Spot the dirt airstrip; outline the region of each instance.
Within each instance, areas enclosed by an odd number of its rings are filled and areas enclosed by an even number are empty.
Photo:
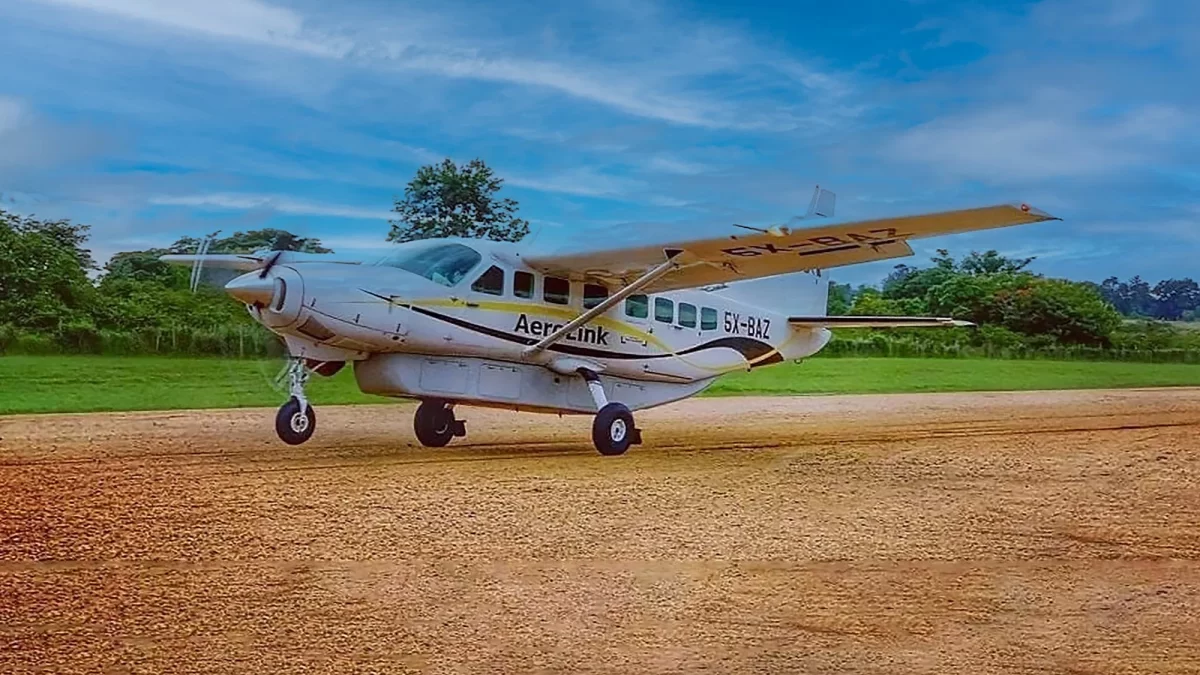
[[[648,443],[619,458],[601,458],[589,447],[588,419],[463,410],[471,436],[442,451],[414,447],[409,405],[318,409],[318,431],[311,443],[293,449],[274,440],[271,410],[0,417],[0,673],[138,672],[722,673],[905,672],[1200,672],[1200,388],[1151,391],[693,400],[639,415]]]

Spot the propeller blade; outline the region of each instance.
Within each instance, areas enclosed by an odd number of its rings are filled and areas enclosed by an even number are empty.
[[[274,253],[259,273],[259,278],[265,278],[273,266],[277,263],[284,252],[281,250]]]

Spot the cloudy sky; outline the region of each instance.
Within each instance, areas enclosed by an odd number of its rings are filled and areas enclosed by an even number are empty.
[[[917,248],[919,263],[936,247],[1038,256],[1037,271],[1073,278],[1200,276],[1200,3],[1177,0],[1050,0],[1004,3],[877,0],[843,3],[774,0],[754,3],[587,0],[572,3],[358,0],[4,0],[0,7],[0,190],[6,209],[91,224],[97,256],[171,242],[179,236],[273,225],[320,238],[336,248],[359,248],[383,241],[392,200],[423,162],[481,157],[498,170],[542,241],[602,236],[607,241],[728,230],[730,222],[768,225],[804,211],[815,183],[838,193],[838,220],[1024,200],[1064,218],[1063,222],[928,241]],[[838,270],[841,281],[875,281],[890,265]]]

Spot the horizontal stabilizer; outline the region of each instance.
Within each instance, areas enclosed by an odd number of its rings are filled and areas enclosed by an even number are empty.
[[[789,317],[788,321],[790,325],[797,327],[848,328],[900,328],[923,327],[967,327],[976,325],[970,322],[947,318],[894,316],[890,317],[854,316],[817,316],[807,317]]]

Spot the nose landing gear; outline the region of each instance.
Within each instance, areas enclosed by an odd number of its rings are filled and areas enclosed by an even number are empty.
[[[303,360],[294,359],[290,364],[286,374],[289,381],[290,398],[280,409],[276,415],[275,429],[280,439],[291,445],[299,445],[310,439],[316,428],[316,416],[314,410],[307,400],[304,391],[309,375],[308,371]]]

